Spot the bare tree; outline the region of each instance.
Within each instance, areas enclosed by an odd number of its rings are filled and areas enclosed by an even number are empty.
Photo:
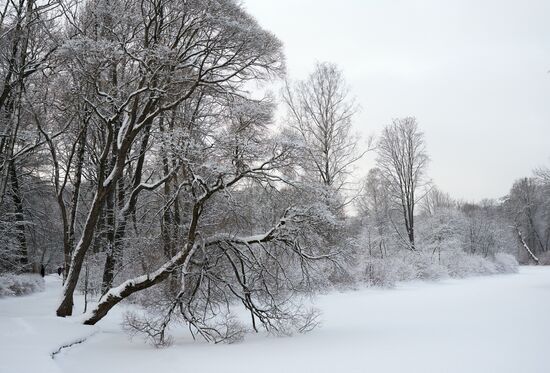
[[[353,165],[368,151],[360,149],[357,135],[352,132],[352,119],[358,110],[358,106],[350,95],[342,71],[334,64],[325,62],[316,64],[314,71],[306,80],[291,84],[287,83],[283,93],[283,98],[288,110],[290,127],[298,134],[304,144],[304,170],[309,179],[317,182],[338,192],[342,190],[348,181]]]
[[[392,198],[402,212],[404,225],[408,241],[408,245],[411,250],[415,250],[415,236],[414,229],[415,209],[416,205],[423,197],[423,195],[418,196],[419,188],[425,185],[425,173],[428,160],[423,134],[419,129],[415,118],[411,117],[394,120],[392,124],[385,127],[378,142],[378,154],[377,163],[392,194]]]
[[[439,188],[433,187],[428,191],[423,199],[422,204],[422,210],[424,214],[431,215],[435,214],[437,210],[442,209],[450,209],[457,206],[457,204],[449,194],[440,190]]]
[[[355,202],[355,204],[359,212],[365,231],[369,255],[379,256],[383,258],[387,253],[388,241],[395,235],[391,227],[391,203],[390,199],[391,195],[387,189],[385,181],[380,168],[372,168],[369,172],[364,182],[361,195]]]

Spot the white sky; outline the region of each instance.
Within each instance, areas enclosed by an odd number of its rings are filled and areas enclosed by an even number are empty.
[[[456,198],[471,200],[500,197],[506,194],[516,178],[530,175],[532,168],[550,164],[550,22],[550,0],[518,0],[514,1],[490,0],[316,0],[243,0],[243,4],[262,26],[271,31],[284,42],[290,79],[302,79],[309,73],[316,61],[331,61],[340,66],[363,111],[355,118],[355,126],[362,134],[376,134],[393,118],[412,115],[416,117],[426,136],[431,161],[429,173],[435,183]],[[369,154],[360,171],[364,176],[373,164],[374,154]]]

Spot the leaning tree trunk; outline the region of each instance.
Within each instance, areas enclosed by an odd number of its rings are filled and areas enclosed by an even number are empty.
[[[76,214],[77,214],[80,195],[80,191],[82,178],[82,174],[85,152],[87,132],[87,127],[89,122],[89,118],[84,121],[84,126],[79,139],[78,144],[75,175],[74,176],[74,188],[71,201],[71,207],[69,219],[68,236],[68,251],[65,251],[64,256],[64,279],[66,279],[69,270],[71,257],[74,245]]]
[[[93,241],[96,226],[105,198],[106,191],[102,188],[100,188],[95,197],[91,208],[87,218],[81,238],[76,246],[71,259],[71,265],[66,280],[63,295],[63,299],[56,312],[57,316],[63,317],[72,315],[73,303],[73,295],[77,285],[80,273],[87,249],[89,248]]]
[[[99,161],[100,166],[98,172],[99,178],[96,192],[85,223],[81,237],[73,252],[71,259],[71,263],[64,289],[62,301],[56,312],[57,316],[63,317],[72,315],[73,301],[73,296],[87,251],[93,242],[97,223],[101,214],[101,211],[109,194],[113,192],[126,164],[126,159],[135,138],[139,132],[134,129],[135,127],[129,125],[127,128],[129,135],[123,138],[121,146],[117,148],[115,165],[105,180],[103,176],[107,167],[107,162],[113,141],[117,141],[113,130],[109,130],[104,148]]]
[[[196,247],[195,242],[199,220],[204,201],[199,201],[193,206],[192,219],[188,232],[186,245],[174,256],[157,270],[153,272],[126,281],[115,288],[112,288],[104,294],[84,322],[84,324],[93,325],[106,316],[109,310],[125,298],[134,293],[151,287],[167,279],[177,268],[181,267],[185,268]]]
[[[218,244],[225,239],[219,237],[208,242],[202,241],[199,245],[196,241],[197,235],[198,223],[203,205],[208,198],[206,198],[196,203],[193,208],[192,217],[187,236],[187,242],[183,248],[179,251],[169,260],[154,272],[150,273],[130,279],[118,286],[109,290],[103,295],[94,309],[89,312],[83,324],[93,325],[102,319],[114,306],[127,297],[134,293],[151,287],[167,279],[177,269],[181,271],[185,271],[196,249],[201,245],[207,246]],[[238,243],[246,245],[248,247],[253,244],[260,244],[268,242],[275,238],[277,230],[285,224],[286,212],[277,225],[261,236],[255,235],[251,237],[238,239]],[[227,239],[237,240],[232,235]]]
[[[539,260],[537,256],[533,253],[525,241],[521,232],[519,228],[517,228],[517,231],[518,237],[522,246],[537,265],[539,264]]]
[[[174,270],[187,262],[187,258],[191,257],[194,246],[190,243],[181,251],[168,262],[156,271],[152,273],[145,275],[126,281],[120,285],[107,291],[101,298],[96,306],[88,313],[88,317],[85,319],[84,324],[89,325],[94,325],[104,317],[114,306],[127,297],[134,293],[151,287],[165,280]]]

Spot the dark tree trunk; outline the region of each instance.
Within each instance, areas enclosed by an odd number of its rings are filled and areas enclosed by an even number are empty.
[[[74,247],[75,225],[79,199],[82,176],[82,172],[84,160],[86,141],[88,120],[84,120],[84,127],[80,136],[77,152],[76,167],[74,178],[74,188],[71,203],[71,208],[69,220],[68,235],[68,251],[65,252],[64,279],[67,276],[70,266],[71,257]]]
[[[125,298],[134,293],[148,288],[157,284],[165,280],[178,268],[186,263],[189,256],[193,255],[193,248],[194,248],[198,223],[204,202],[196,202],[193,209],[191,222],[187,236],[187,242],[184,248],[183,248],[166,263],[156,271],[140,277],[126,281],[115,289],[111,289],[105,293],[89,316],[84,322],[84,324],[93,325],[103,318],[109,311],[113,307]]]
[[[20,188],[17,176],[15,163],[12,161],[9,166],[10,168],[11,190],[11,194],[15,207],[15,219],[17,235],[16,236],[19,247],[20,264],[22,265],[23,270],[27,270],[29,262],[25,228],[25,221],[23,205]]]
[[[112,222],[107,222],[110,234],[108,238],[110,245],[110,250],[107,255],[102,282],[102,293],[104,294],[108,289],[112,287],[116,268],[121,264],[123,252],[123,242],[126,232],[128,220],[135,209],[138,193],[132,193],[127,201],[124,177],[121,177],[117,183],[118,188],[116,208],[122,214],[117,221],[115,218],[115,204],[112,200],[110,212],[111,210]],[[140,153],[134,174],[132,185],[134,191],[141,184],[143,168],[145,160],[145,154],[149,139],[150,128],[148,125],[145,130],[140,149]],[[127,202],[128,208],[124,209]]]
[[[100,186],[98,192],[97,192],[88,215],[81,238],[75,249],[75,253],[72,257],[71,264],[65,284],[63,299],[56,312],[57,316],[63,317],[72,315],[73,303],[73,295],[77,285],[79,276],[87,249],[93,241],[95,229],[100,212],[105,200],[107,191]]]

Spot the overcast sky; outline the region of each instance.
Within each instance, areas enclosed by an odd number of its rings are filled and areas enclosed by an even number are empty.
[[[305,78],[316,61],[333,61],[341,67],[352,90],[363,110],[355,119],[355,126],[363,134],[375,134],[394,117],[415,116],[426,135],[431,162],[429,173],[434,182],[443,190],[458,198],[469,200],[500,197],[506,194],[515,178],[530,175],[533,168],[550,164],[550,22],[550,0],[491,1],[487,0],[385,0],[243,0],[243,4],[262,26],[276,34],[285,44],[289,77],[296,79]],[[374,155],[361,166],[363,175],[373,165]]]

